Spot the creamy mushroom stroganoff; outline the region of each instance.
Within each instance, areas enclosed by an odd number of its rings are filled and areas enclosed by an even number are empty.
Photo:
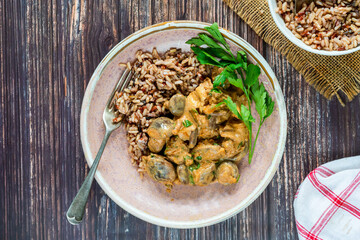
[[[237,164],[249,153],[249,164],[253,155],[256,142],[262,123],[273,111],[274,103],[263,85],[259,83],[260,67],[247,63],[247,57],[244,51],[239,51],[234,55],[218,29],[216,22],[210,27],[205,28],[209,34],[202,33],[186,42],[191,45],[192,52],[183,52],[179,49],[171,49],[160,55],[155,48],[151,52],[143,52],[139,50],[136,54],[136,60],[133,64],[127,63],[127,67],[135,71],[135,78],[124,91],[116,94],[116,107],[118,115],[113,122],[124,121],[126,127],[129,144],[129,152],[133,162],[137,166],[140,173],[146,173],[156,181],[171,187],[175,184],[186,184],[200,186],[205,186],[213,182],[217,182],[225,185],[234,184],[239,181],[240,175]],[[255,139],[252,139],[252,124],[255,120],[249,106],[254,103],[260,119],[260,126]]]

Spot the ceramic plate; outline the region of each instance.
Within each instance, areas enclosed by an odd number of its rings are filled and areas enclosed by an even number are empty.
[[[273,72],[261,55],[248,43],[236,35],[226,30],[220,29],[234,52],[241,49],[248,53],[249,60],[261,67],[262,71],[260,78],[276,103],[274,112],[265,122],[261,130],[256,150],[251,165],[247,164],[247,158],[243,159],[239,167],[241,175],[239,183],[229,186],[225,186],[215,183],[205,187],[183,186],[176,185],[169,194],[164,186],[155,182],[147,176],[141,179],[136,169],[131,163],[127,151],[127,142],[124,129],[119,129],[112,133],[101,159],[95,179],[111,199],[128,212],[148,222],[163,226],[177,228],[192,228],[210,225],[224,220],[238,213],[254,201],[264,190],[274,175],[279,165],[284,149],[287,125],[286,118],[286,110],[282,92]],[[150,52],[154,46],[162,53],[172,47],[180,48],[184,51],[190,51],[189,45],[185,44],[187,40],[202,32],[207,23],[184,21],[176,21],[154,25],[141,30],[126,38],[113,48],[101,62],[95,71],[87,87],[83,101],[81,113],[81,140],[87,162],[91,166],[105,133],[102,117],[105,104],[115,84],[125,69],[118,64],[134,60],[135,52],[139,49]],[[257,123],[252,130],[256,133]]]

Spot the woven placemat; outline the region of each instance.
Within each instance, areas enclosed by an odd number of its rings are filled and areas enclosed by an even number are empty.
[[[288,61],[293,65],[296,70],[302,74],[307,82],[328,99],[336,96],[342,105],[344,105],[343,96],[344,94],[350,102],[353,98],[360,93],[360,51],[351,54],[340,56],[324,56],[310,53],[298,47],[288,40],[280,31],[277,27],[271,16],[267,0],[224,0],[225,3],[232,9],[267,43],[271,45],[278,51],[287,58]]]

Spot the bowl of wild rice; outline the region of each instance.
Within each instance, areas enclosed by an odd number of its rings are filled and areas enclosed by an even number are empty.
[[[309,4],[303,4],[303,8],[295,15],[295,0],[268,0],[271,14],[276,24],[282,33],[294,44],[307,51],[318,54],[332,56],[348,54],[360,50],[360,0],[318,0],[314,1]]]
[[[149,139],[147,130],[154,118],[167,116],[168,112],[167,103],[170,97],[180,93],[185,97],[206,81],[212,71],[207,65],[200,64],[190,46],[186,41],[204,32],[204,28],[210,24],[191,21],[176,21],[162,23],[145,28],[124,39],[111,50],[99,64],[91,78],[85,93],[81,110],[80,132],[82,145],[87,163],[91,166],[104,136],[105,130],[102,120],[102,114],[107,100],[119,78],[127,67],[136,71],[136,77],[123,92],[118,92],[116,106],[121,118],[113,120],[125,123],[111,135],[104,151],[95,176],[98,183],[108,196],[118,205],[133,215],[151,223],[163,226],[177,228],[192,228],[206,226],[225,220],[243,210],[262,193],[273,177],[280,163],[285,145],[287,125],[285,103],[279,84],[269,65],[251,45],[233,33],[220,28],[221,33],[229,44],[231,52],[242,50],[248,55],[248,62],[258,65],[260,69],[259,79],[275,103],[273,112],[262,125],[256,150],[250,165],[245,157],[238,165],[241,176],[236,184],[226,186],[216,183],[205,186],[175,185],[170,191],[144,173],[141,157],[148,154],[147,146]],[[256,134],[260,122],[258,117],[252,126]],[[251,105],[251,110],[256,111],[255,106]]]

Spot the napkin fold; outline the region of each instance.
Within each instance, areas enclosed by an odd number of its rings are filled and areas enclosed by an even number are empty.
[[[311,172],[300,186],[295,196],[294,205],[296,223],[299,239],[324,240],[360,240],[360,156],[345,158],[327,163],[317,168]]]

